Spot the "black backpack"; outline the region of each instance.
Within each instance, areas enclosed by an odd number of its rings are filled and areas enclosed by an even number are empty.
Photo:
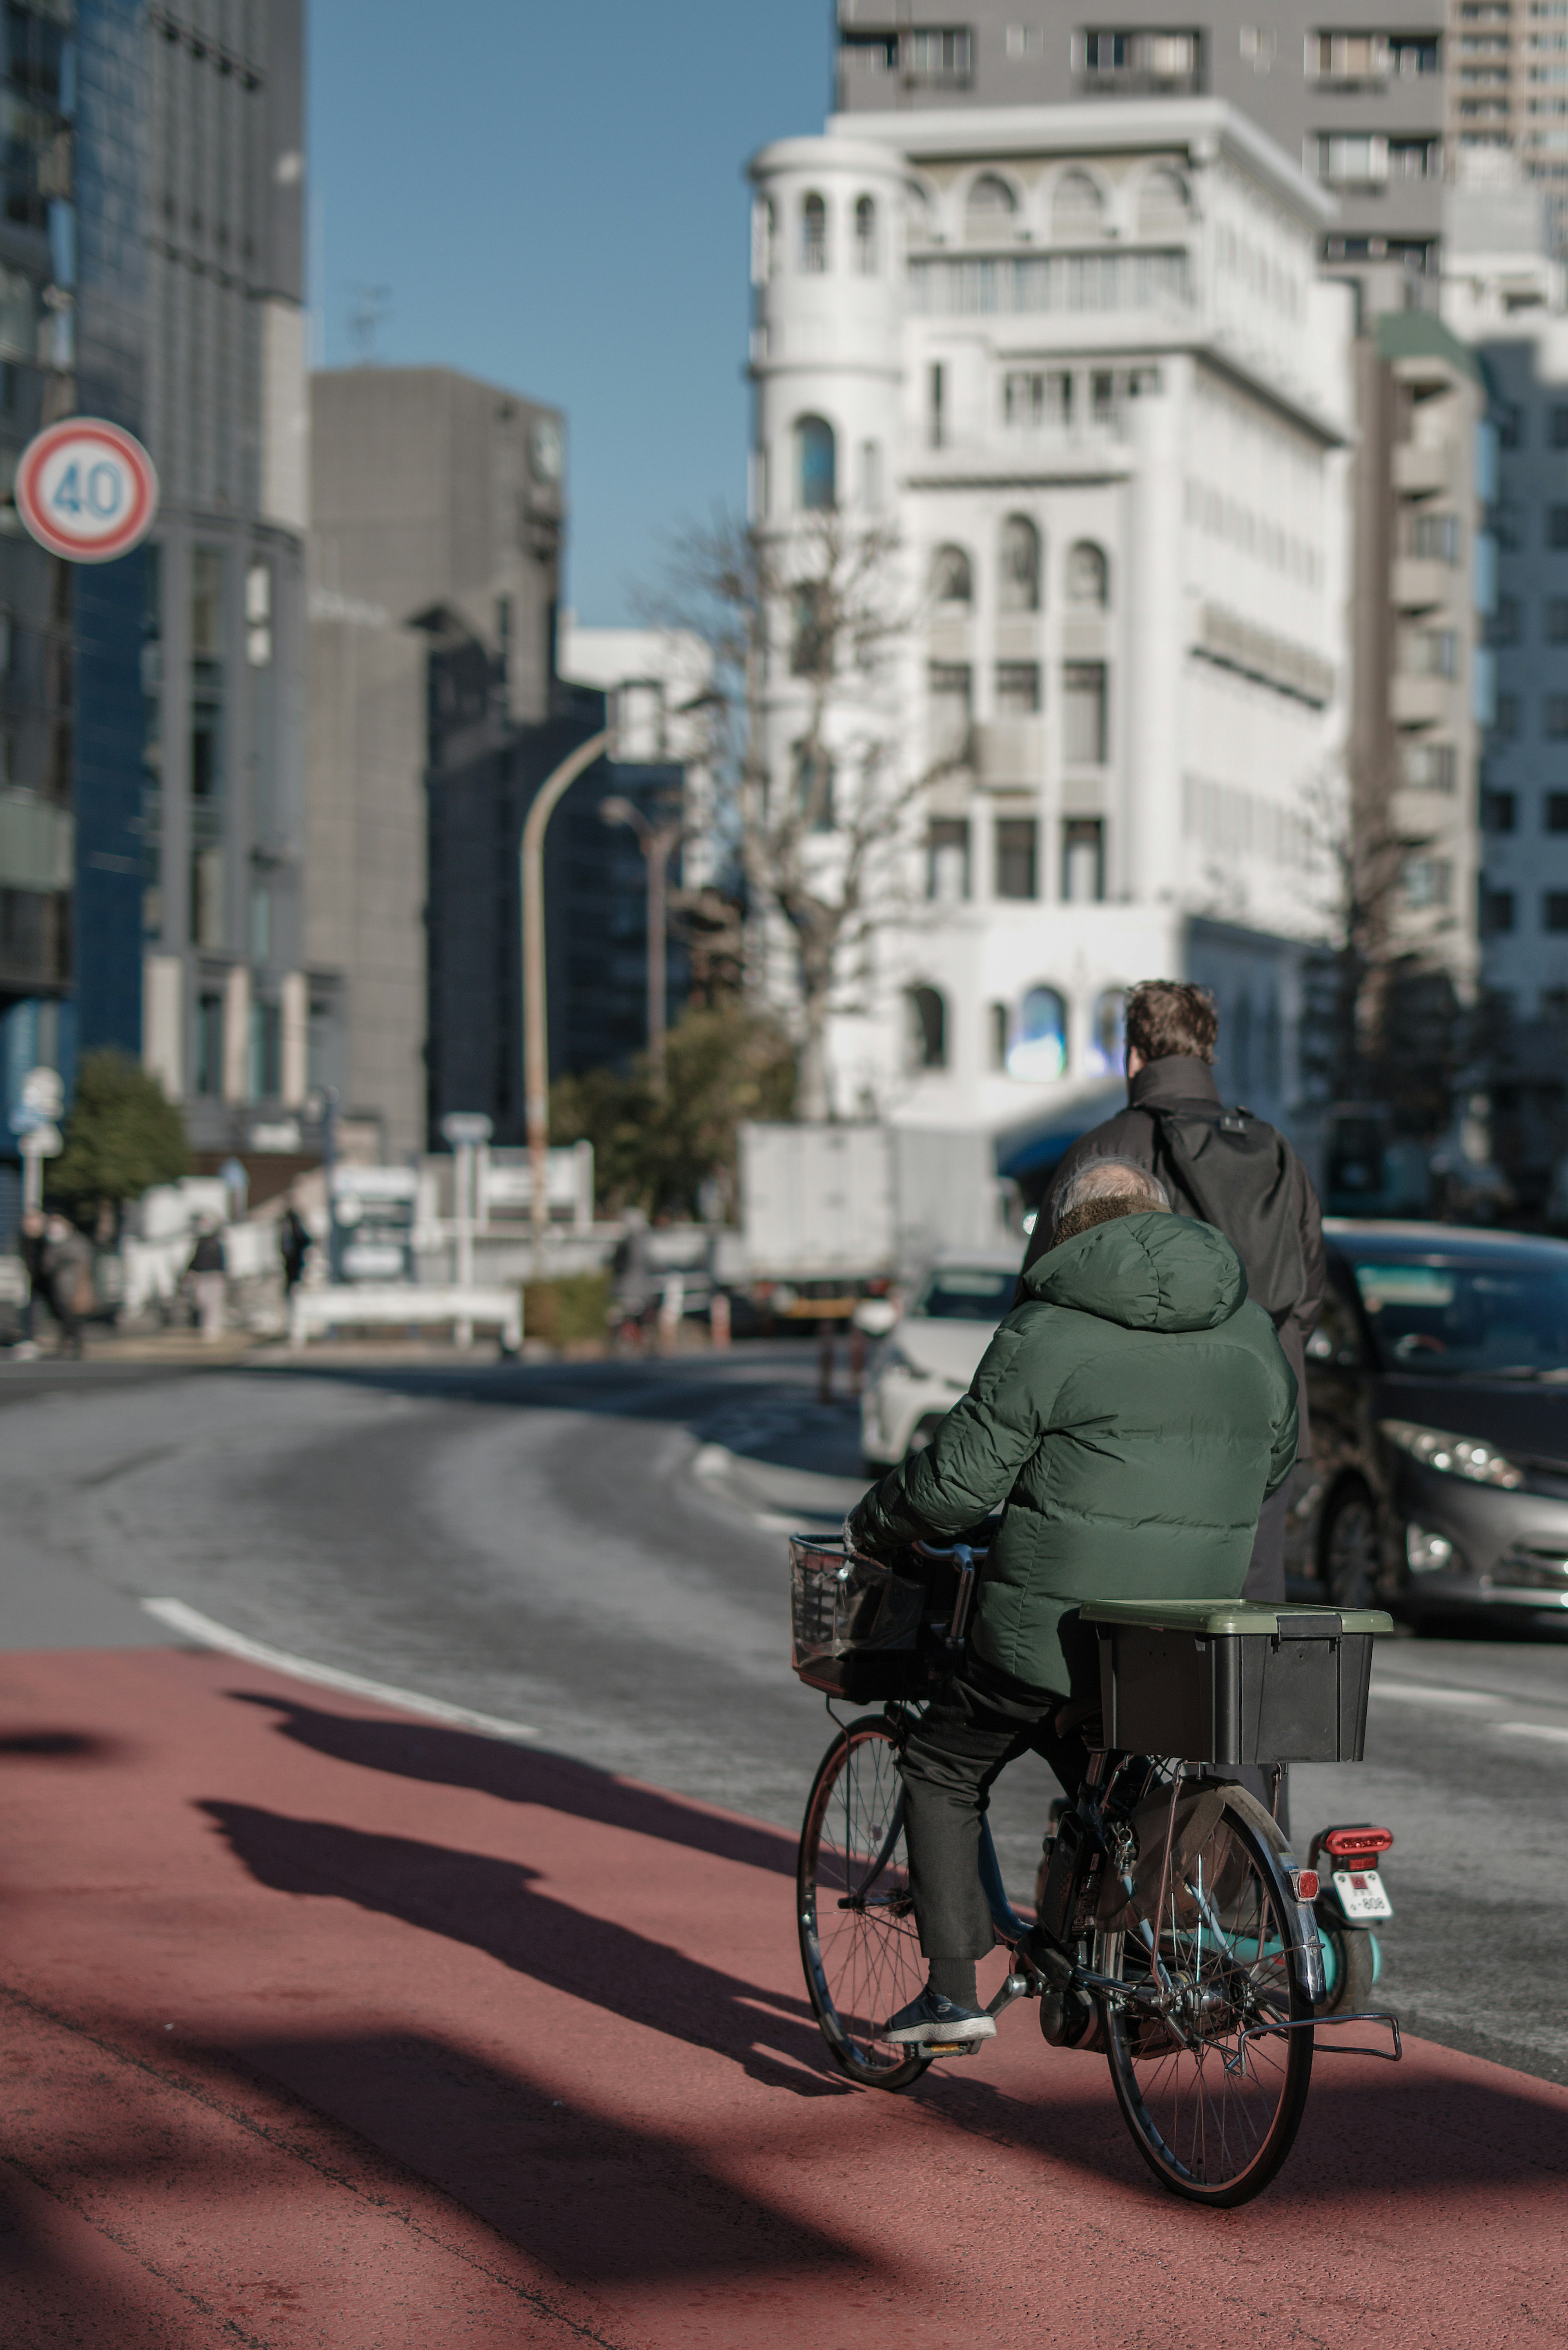
[[[1282,1135],[1244,1109],[1161,1108],[1147,1104],[1141,1106],[1155,1121],[1159,1151],[1199,1218],[1217,1227],[1233,1243],[1246,1271],[1250,1293],[1279,1326],[1302,1295],[1305,1278],[1299,1226],[1293,1199],[1293,1155]]]

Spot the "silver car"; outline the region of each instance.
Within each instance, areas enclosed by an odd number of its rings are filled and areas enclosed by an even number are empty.
[[[1012,1305],[1023,1252],[1021,1243],[1007,1251],[955,1251],[940,1253],[911,1288],[909,1298],[872,1362],[861,1401],[862,1446],[867,1475],[877,1475],[930,1442],[946,1414],[965,1392],[998,1325]]]

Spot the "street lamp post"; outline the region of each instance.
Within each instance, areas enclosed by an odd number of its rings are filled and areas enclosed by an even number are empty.
[[[544,833],[557,803],[570,785],[610,746],[613,733],[607,728],[578,746],[548,776],[532,801],[523,829],[520,854],[520,880],[525,1114],[531,1171],[531,1200],[535,1274],[542,1270],[542,1251],[547,1218],[548,1077],[543,863]]]
[[[635,831],[647,866],[647,977],[649,1051],[655,1088],[662,1094],[665,1081],[665,1049],[667,1021],[667,873],[669,858],[684,836],[686,827],[679,820],[655,827],[631,801],[618,795],[601,802],[600,814],[604,822],[627,824]]]

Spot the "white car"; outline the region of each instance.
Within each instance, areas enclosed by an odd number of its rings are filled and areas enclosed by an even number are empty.
[[[867,1474],[879,1476],[910,1452],[929,1445],[946,1413],[967,1389],[999,1322],[1012,1307],[1023,1254],[1022,1244],[1011,1250],[944,1251],[930,1262],[872,1362],[861,1399],[862,1446]]]

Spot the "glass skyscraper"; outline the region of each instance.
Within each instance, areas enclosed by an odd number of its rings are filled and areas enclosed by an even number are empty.
[[[0,507],[0,1025],[7,1088],[37,1059],[71,1070],[77,1053],[107,1043],[144,1059],[182,1107],[197,1149],[243,1149],[252,1125],[299,1107],[310,1082],[308,1037],[328,1035],[337,1012],[334,974],[302,968],[304,556],[307,468],[305,377],[302,0],[8,0],[5,9],[5,218],[0,223],[0,442],[6,487],[29,434],[56,415],[100,413],[144,441],[161,478],[161,518],[147,546],[103,567],[65,566],[32,545],[9,506]]]

